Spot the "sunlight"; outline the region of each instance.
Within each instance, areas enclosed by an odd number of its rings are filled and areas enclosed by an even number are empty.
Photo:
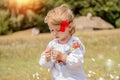
[[[13,5],[17,7],[18,8],[25,7],[29,7],[27,6],[33,5],[35,0],[9,0],[10,3],[15,3],[11,5]]]
[[[6,5],[8,8],[9,9],[15,11],[13,12],[22,13],[20,12],[25,13],[26,13],[27,10],[31,10],[34,11],[41,10],[43,8],[44,4],[44,0],[6,0]]]
[[[22,4],[26,4],[30,2],[30,0],[16,0],[17,3]]]

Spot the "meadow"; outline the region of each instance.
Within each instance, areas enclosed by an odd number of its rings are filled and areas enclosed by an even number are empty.
[[[52,40],[52,36],[48,33],[41,34],[37,35],[33,35],[31,34],[31,30],[25,30],[27,31],[23,31],[17,32],[13,34],[5,36],[0,36],[0,80],[51,80],[51,72],[45,68],[41,67],[38,62],[39,62],[40,55],[47,45],[50,40]],[[85,73],[88,79],[89,80],[120,80],[120,29],[113,29],[115,30],[110,30],[82,31],[77,31],[74,35],[78,36],[80,39],[84,44],[86,48],[86,53],[85,55],[83,67],[84,67]]]

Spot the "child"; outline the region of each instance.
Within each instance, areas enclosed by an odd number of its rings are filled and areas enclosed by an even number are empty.
[[[52,71],[52,80],[86,80],[82,66],[83,60],[84,55],[85,51],[84,45],[82,43],[79,39],[78,37],[73,36],[74,32],[75,32],[75,28],[73,24],[73,15],[71,10],[65,5],[60,5],[62,6],[57,7],[52,10],[48,12],[47,16],[46,16],[44,21],[48,24],[51,34],[54,38],[48,45],[46,49],[41,55],[41,57],[39,63],[41,66],[45,66]]]

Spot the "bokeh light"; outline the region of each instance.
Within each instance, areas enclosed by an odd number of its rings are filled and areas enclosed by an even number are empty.
[[[24,13],[29,10],[35,11],[40,10],[43,8],[44,4],[44,0],[6,0],[5,5],[8,9],[17,13]]]

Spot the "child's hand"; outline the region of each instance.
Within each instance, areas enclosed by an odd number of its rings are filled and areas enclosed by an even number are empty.
[[[57,61],[60,60],[64,62],[66,61],[66,58],[67,56],[58,51],[54,50],[52,50],[52,53],[53,59]]]
[[[51,49],[47,49],[44,51],[46,59],[47,62],[51,60]]]

